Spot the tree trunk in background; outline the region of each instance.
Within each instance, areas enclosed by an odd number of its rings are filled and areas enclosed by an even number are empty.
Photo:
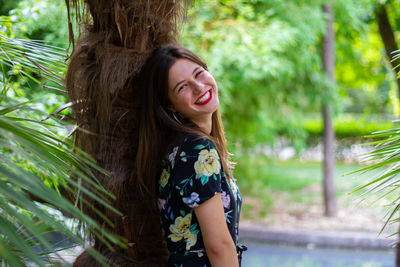
[[[392,62],[390,62],[393,68],[396,76],[397,76],[397,71],[398,70],[394,69],[399,63],[400,65],[400,60],[398,59],[394,61],[392,61],[393,56],[392,53],[393,52],[398,49],[395,39],[392,27],[391,27],[385,5],[378,4],[375,10],[375,14],[376,16],[379,29],[379,32],[385,47],[387,58]],[[398,98],[400,98],[400,80],[396,78],[398,90]]]
[[[379,32],[385,47],[386,54],[394,70],[396,77],[397,75],[397,69],[395,69],[398,64],[400,64],[400,60],[391,61],[393,57],[392,52],[398,50],[393,31],[388,16],[385,5],[378,4],[375,10],[375,13],[379,29]],[[400,247],[399,242],[396,246],[396,255],[395,266],[400,267]],[[400,80],[396,78],[398,90],[398,98],[400,98]],[[400,224],[399,228],[398,243],[400,240]]]
[[[335,152],[334,145],[335,137],[331,115],[331,108],[328,102],[322,104],[323,130],[324,162],[323,160],[324,177],[323,186],[324,192],[325,216],[336,216],[337,211],[334,182],[335,156]],[[333,13],[332,8],[330,4],[324,4],[322,8],[327,18],[327,30],[323,40],[322,56],[323,68],[332,84],[334,83],[334,70],[335,66],[334,49]]]

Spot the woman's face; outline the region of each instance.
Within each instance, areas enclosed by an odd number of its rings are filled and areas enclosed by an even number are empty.
[[[179,59],[170,67],[168,78],[168,95],[172,105],[168,108],[174,112],[179,112],[182,116],[187,118],[198,125],[202,125],[205,123],[210,123],[213,112],[217,110],[219,103],[217,85],[213,77],[209,72],[199,65],[187,59]]]

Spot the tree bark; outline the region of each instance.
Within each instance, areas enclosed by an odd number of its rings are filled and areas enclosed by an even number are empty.
[[[385,5],[378,4],[375,10],[375,13],[378,25],[380,35],[384,44],[385,48],[386,54],[394,70],[396,77],[397,75],[397,70],[396,66],[400,63],[400,59],[395,59],[397,60],[392,61],[393,56],[392,52],[393,52],[399,49],[396,43],[393,30],[388,17],[387,11]],[[396,79],[398,90],[398,98],[400,98],[400,80]]]
[[[334,146],[335,140],[335,135],[331,115],[331,108],[328,102],[322,103],[323,131],[323,136],[324,158],[323,163],[324,175],[323,184],[325,212],[325,216],[331,217],[337,215],[337,209],[335,191],[334,180],[335,158],[335,150]],[[324,4],[322,8],[326,16],[327,28],[326,34],[323,38],[322,60],[323,64],[323,68],[332,84],[334,83],[334,71],[335,67],[334,48],[333,12],[331,4]]]

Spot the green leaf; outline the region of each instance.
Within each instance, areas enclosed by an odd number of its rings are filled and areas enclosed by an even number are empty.
[[[206,146],[200,144],[198,145],[197,145],[193,148],[197,150],[198,150],[206,148],[204,147]]]
[[[203,186],[209,181],[209,177],[204,175],[201,177],[201,183]]]
[[[189,228],[190,232],[194,232],[196,230],[197,226],[197,224],[191,224]]]

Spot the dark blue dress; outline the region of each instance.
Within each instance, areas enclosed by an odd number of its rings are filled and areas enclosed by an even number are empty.
[[[168,266],[186,267],[184,266],[197,267],[211,266],[206,253],[199,224],[193,209],[209,199],[217,193],[221,193],[227,226],[235,244],[237,244],[239,219],[242,199],[237,186],[233,179],[227,179],[219,156],[214,144],[210,141],[197,135],[187,135],[167,154],[159,181],[158,202],[161,215],[161,220],[170,256]]]

